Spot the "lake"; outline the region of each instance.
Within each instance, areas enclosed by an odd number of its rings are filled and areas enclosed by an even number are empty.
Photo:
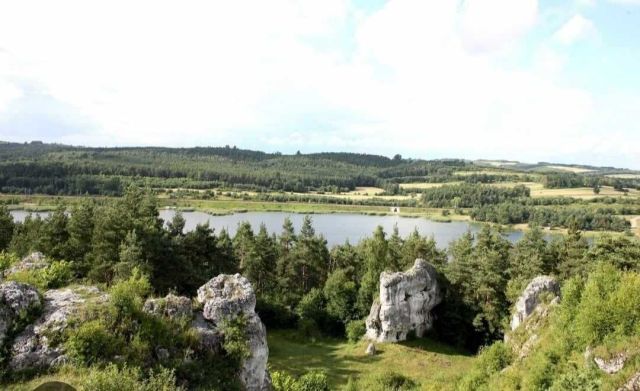
[[[312,214],[313,226],[317,233],[322,234],[326,239],[329,246],[343,244],[347,239],[352,245],[371,235],[379,224],[389,235],[397,225],[401,237],[406,237],[416,228],[422,235],[433,236],[439,248],[446,248],[450,242],[460,237],[469,230],[474,233],[479,231],[480,225],[467,222],[438,222],[420,218],[411,218],[394,215],[384,216],[375,216],[355,214]],[[197,211],[182,212],[186,221],[185,230],[192,230],[199,224],[207,223],[218,232],[224,228],[233,236],[240,222],[248,221],[256,232],[263,223],[269,232],[279,234],[286,216],[290,218],[297,232],[301,229],[304,214],[280,212],[251,212],[217,216]],[[505,237],[514,243],[524,234],[520,231],[505,232]],[[174,210],[162,209],[159,216],[166,221],[170,221],[175,214]],[[30,212],[17,210],[11,212],[16,221],[23,221]],[[44,217],[48,216],[47,212],[34,213]]]

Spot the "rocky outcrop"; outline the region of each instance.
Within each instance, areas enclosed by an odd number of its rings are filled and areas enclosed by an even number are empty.
[[[158,316],[164,316],[171,319],[180,318],[185,318],[190,319],[193,317],[193,313],[191,301],[188,297],[182,296],[177,296],[169,293],[165,298],[151,298],[146,300],[142,311]]]
[[[13,281],[0,283],[0,349],[7,343],[11,333],[19,326],[18,322],[25,322],[29,320],[24,318],[37,311],[41,306],[41,299],[36,289],[29,285]]]
[[[640,372],[639,372],[635,374],[622,386],[622,387],[617,390],[619,391],[640,391]]]
[[[8,366],[14,371],[20,371],[30,369],[45,368],[66,362],[63,348],[51,340],[61,334],[67,326],[70,317],[89,300],[96,302],[103,302],[107,300],[107,295],[102,293],[97,287],[80,287],[51,290],[44,293],[42,313],[35,322],[27,326],[14,340],[11,349],[11,358]]]
[[[605,359],[598,357],[594,357],[593,360],[596,364],[599,369],[608,374],[613,374],[618,372],[623,369],[625,362],[627,358],[625,354],[619,354],[609,359]]]
[[[435,268],[423,259],[416,259],[414,266],[406,272],[398,272],[394,273],[384,272],[380,274],[380,291],[379,300],[374,301],[366,322],[366,337],[371,340],[382,342],[393,342],[405,340],[410,332],[415,332],[416,336],[421,337],[432,327],[433,318],[430,312],[436,305],[440,303],[441,299]]]
[[[42,269],[48,267],[49,263],[45,256],[40,252],[34,252],[23,258],[20,262],[15,264],[10,268],[6,270],[4,274],[7,276],[19,272],[33,270]]]
[[[244,316],[246,320],[246,332],[250,353],[249,357],[242,363],[240,378],[246,389],[250,391],[270,390],[270,377],[267,369],[268,349],[266,337],[266,329],[255,311],[256,297],[250,282],[239,274],[233,275],[220,275],[214,278],[198,289],[198,301],[204,305],[202,316],[218,327],[224,320],[239,316]]]
[[[515,306],[515,310],[511,320],[511,330],[515,330],[519,326],[533,313],[541,302],[542,295],[546,293],[558,297],[560,293],[560,287],[557,281],[553,278],[549,276],[538,276],[529,283],[517,301]]]

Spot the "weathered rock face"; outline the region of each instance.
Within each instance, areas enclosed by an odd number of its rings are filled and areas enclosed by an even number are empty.
[[[6,276],[14,273],[23,271],[32,270],[42,269],[48,266],[50,264],[45,257],[41,252],[34,252],[29,255],[25,257],[19,262],[4,272]]]
[[[147,299],[143,307],[143,311],[159,316],[165,316],[172,319],[181,317],[189,319],[193,318],[193,313],[191,301],[188,297],[178,296],[169,293],[165,298],[157,298]]]
[[[627,358],[624,354],[620,354],[608,360],[598,357],[594,357],[594,361],[599,369],[603,371],[608,374],[613,374],[618,372],[623,369],[625,362]]]
[[[640,391],[640,372],[638,372],[631,377],[624,386],[618,389],[618,391]]]
[[[541,302],[541,297],[543,293],[549,293],[555,296],[559,296],[560,292],[560,287],[557,281],[553,278],[549,276],[538,276],[529,283],[517,301],[515,307],[515,311],[512,317],[511,324],[511,329],[514,330],[528,318],[536,309]]]
[[[240,379],[248,391],[270,390],[270,377],[267,369],[268,351],[266,336],[266,329],[255,311],[256,297],[250,282],[239,274],[234,275],[220,275],[214,278],[198,289],[198,301],[204,305],[203,317],[217,325],[225,319],[242,315],[247,319],[246,333],[250,351],[250,357],[243,362],[240,374]]]
[[[45,291],[42,313],[36,321],[25,328],[14,340],[11,350],[11,359],[8,366],[15,371],[29,369],[50,367],[66,361],[62,347],[53,344],[50,338],[62,332],[67,326],[69,318],[74,313],[88,300],[92,300],[98,302],[107,300],[107,295],[101,293],[97,287],[77,287],[72,289],[68,288]]]
[[[19,320],[21,316],[31,313],[41,307],[41,299],[36,289],[29,285],[12,281],[0,283],[0,347],[4,346],[8,336],[8,334]]]
[[[409,332],[415,332],[416,336],[421,337],[432,327],[433,320],[430,310],[440,303],[441,299],[435,268],[423,259],[416,259],[414,266],[406,272],[399,272],[393,273],[383,272],[380,276],[380,298],[373,303],[368,317],[366,321],[366,338],[381,342],[393,342],[405,340]]]

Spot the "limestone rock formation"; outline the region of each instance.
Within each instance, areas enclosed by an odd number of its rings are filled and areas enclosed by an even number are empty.
[[[619,391],[640,391],[640,372],[639,372],[635,374],[622,386],[622,387],[617,390]]]
[[[8,334],[17,322],[21,320],[20,317],[35,311],[41,306],[41,299],[36,289],[29,285],[13,281],[0,283],[0,348],[2,348],[7,340]]]
[[[62,347],[51,343],[50,338],[64,331],[67,326],[69,318],[74,313],[89,300],[100,302],[106,301],[108,296],[95,287],[80,286],[80,287],[51,290],[44,293],[42,313],[35,322],[27,326],[14,340],[11,349],[11,358],[8,366],[15,371],[50,367],[66,361]]]
[[[198,301],[204,305],[203,317],[217,326],[226,319],[242,315],[247,319],[246,334],[250,351],[250,356],[242,364],[240,379],[248,391],[270,390],[270,378],[267,367],[268,351],[266,336],[266,329],[255,311],[256,297],[250,282],[239,274],[227,275],[222,274],[212,279],[198,289]]]
[[[182,296],[177,296],[169,293],[165,298],[151,298],[146,300],[142,311],[159,316],[165,316],[172,319],[180,317],[190,319],[193,317],[193,313],[191,301],[188,297]]]
[[[42,269],[48,266],[50,264],[45,257],[41,252],[33,252],[27,256],[7,270],[5,271],[5,275],[9,275],[18,272],[32,270]]]
[[[559,296],[560,292],[560,287],[557,281],[553,278],[549,276],[538,276],[531,281],[525,289],[517,301],[515,307],[515,311],[512,317],[511,324],[511,329],[514,330],[528,318],[536,309],[541,302],[541,297],[543,293],[549,293],[555,296]]]
[[[618,372],[623,369],[625,362],[627,358],[624,354],[620,354],[607,360],[599,357],[594,357],[594,361],[599,369],[608,374],[613,374]]]
[[[366,322],[366,337],[371,340],[382,342],[393,342],[405,340],[410,332],[415,332],[416,336],[421,337],[432,327],[433,319],[430,312],[441,300],[439,288],[437,281],[437,273],[434,267],[422,259],[416,259],[414,266],[406,272],[398,272],[394,273],[384,272],[380,276],[380,291],[379,300],[374,301]]]

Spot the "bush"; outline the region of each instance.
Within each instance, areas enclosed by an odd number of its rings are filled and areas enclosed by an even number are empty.
[[[416,382],[409,378],[403,375],[393,372],[389,372],[378,377],[376,381],[376,385],[380,391],[405,391],[416,390],[418,386]]]
[[[249,349],[246,332],[247,319],[241,315],[233,318],[229,318],[224,320],[221,325],[221,330],[224,336],[223,348],[229,356],[238,362],[241,362],[250,356],[250,347]]]
[[[70,262],[62,261],[52,261],[49,266],[41,270],[41,276],[42,284],[47,286],[45,287],[49,289],[55,289],[66,285],[73,279],[72,265]]]
[[[136,367],[130,368],[126,366],[120,369],[115,364],[110,364],[104,368],[94,367],[82,382],[82,389],[89,391],[116,391],[125,390],[148,391],[179,391],[184,389],[175,385],[176,380],[173,371],[162,368],[156,372],[151,371],[148,377],[144,378],[140,369]]]
[[[97,319],[83,323],[76,329],[69,332],[68,338],[65,342],[65,346],[68,353],[71,358],[76,361],[88,365],[109,359],[123,347],[123,342],[109,330],[101,320]]]
[[[120,281],[113,285],[110,291],[112,305],[122,314],[132,314],[136,312],[142,307],[144,297],[149,294],[152,288],[146,275],[142,274],[137,268],[133,268],[131,276],[128,279]]]
[[[312,371],[305,374],[298,379],[296,388],[294,389],[297,391],[329,391],[329,386],[327,377],[325,373],[320,371]]]
[[[294,377],[285,372],[281,371],[271,371],[271,375],[272,385],[273,391],[291,391],[296,389],[297,383]]]
[[[288,373],[280,371],[273,371],[271,374],[273,391],[329,391],[330,389],[327,377],[325,373],[321,371],[312,371],[303,375],[297,380]]]
[[[32,285],[44,290],[58,288],[66,285],[72,280],[73,276],[72,267],[71,263],[64,261],[52,261],[47,267],[40,269],[24,270],[13,273],[7,279],[21,282]]]
[[[349,321],[346,325],[346,336],[350,342],[354,343],[360,340],[364,335],[366,331],[366,326],[364,320],[355,320]]]

